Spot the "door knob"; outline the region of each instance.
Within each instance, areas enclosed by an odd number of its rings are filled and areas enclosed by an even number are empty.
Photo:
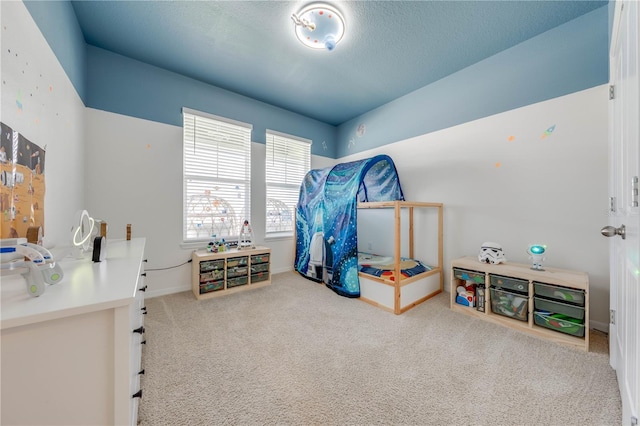
[[[626,237],[626,230],[625,225],[621,225],[618,229],[612,226],[606,226],[601,229],[601,234],[604,236],[608,237],[612,237],[616,235],[620,235],[624,240]]]

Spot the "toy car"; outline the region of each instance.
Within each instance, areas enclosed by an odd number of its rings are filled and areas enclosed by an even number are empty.
[[[506,261],[501,245],[497,243],[490,242],[486,242],[481,245],[481,250],[478,256],[478,260],[483,263],[498,264]]]

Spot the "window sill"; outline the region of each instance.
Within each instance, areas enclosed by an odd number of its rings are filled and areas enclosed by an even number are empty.
[[[192,250],[193,249],[205,249],[210,241],[194,241],[192,242],[184,242],[180,243],[180,248]]]
[[[293,233],[291,232],[274,232],[265,235],[265,241],[267,241],[272,240],[270,241],[279,240],[288,240],[293,239]]]

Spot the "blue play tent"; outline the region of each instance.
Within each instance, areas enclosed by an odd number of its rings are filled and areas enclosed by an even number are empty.
[[[323,282],[338,294],[349,297],[360,297],[360,289],[358,277],[357,240],[357,203],[404,200],[403,194],[395,165],[388,155],[378,155],[371,158],[341,164],[328,168],[312,170],[306,175],[300,189],[299,201],[296,210],[296,247],[295,270],[309,279]]]

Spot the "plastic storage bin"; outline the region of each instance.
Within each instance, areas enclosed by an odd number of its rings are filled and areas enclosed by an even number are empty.
[[[517,292],[521,292],[528,295],[528,286],[529,282],[526,280],[515,278],[497,275],[490,274],[490,282],[491,286],[508,290],[513,290]]]
[[[553,285],[538,282],[534,282],[534,293],[537,295],[562,302],[575,304],[581,306],[585,306],[585,294],[583,290],[574,289]]]
[[[263,264],[259,264],[253,265],[251,267],[251,273],[253,274],[261,272],[265,272],[269,270],[269,264],[267,263],[261,263]]]
[[[243,257],[227,258],[227,268],[229,268],[239,266],[246,266],[248,263],[248,257]]]
[[[514,292],[498,289],[492,287],[490,288],[491,312],[501,315],[513,318],[522,321],[528,321],[528,296]]]
[[[264,254],[254,255],[251,256],[251,262],[252,264],[261,263],[265,263],[269,262],[269,254],[267,253]]]
[[[248,276],[243,276],[239,277],[230,279],[227,279],[227,288],[230,288],[239,286],[247,284],[248,280]]]
[[[479,272],[475,271],[456,268],[453,268],[455,278],[467,281],[471,281],[475,283],[485,283],[485,272]]]
[[[243,266],[241,267],[237,267],[231,268],[227,270],[227,278],[231,278],[241,276],[246,276],[248,273],[248,268],[247,266]]]
[[[219,259],[221,260],[216,260],[204,261],[200,262],[200,272],[207,272],[212,270],[223,269],[224,267],[224,259]]]
[[[220,280],[224,278],[224,270],[220,269],[221,270],[213,270],[209,272],[201,273],[200,276],[200,282],[203,283],[209,281],[211,281]]]
[[[585,333],[585,327],[581,320],[573,318],[560,314],[551,314],[540,312],[534,312],[534,324],[547,328],[564,333],[579,337],[584,337]]]
[[[251,283],[255,283],[263,281],[266,281],[269,277],[269,273],[267,272],[259,272],[261,273],[253,274],[251,276]]]
[[[208,293],[214,291],[220,290],[224,288],[224,280],[219,280],[221,281],[213,281],[200,284],[199,292],[202,294]]]
[[[585,316],[585,309],[581,307],[576,306],[561,302],[540,298],[536,296],[534,299],[534,307],[536,311],[546,311],[552,313],[562,314],[569,317],[583,320]]]

